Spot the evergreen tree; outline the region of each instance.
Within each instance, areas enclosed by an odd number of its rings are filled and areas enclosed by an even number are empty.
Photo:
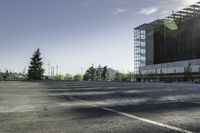
[[[83,80],[90,80],[94,81],[98,79],[97,71],[94,67],[93,64],[86,72],[84,75]]]
[[[101,76],[104,81],[107,80],[109,80],[109,75],[107,66],[104,66],[102,71]]]
[[[92,81],[96,81],[98,78],[97,74],[97,70],[92,66],[90,69],[91,75],[91,79]]]
[[[92,79],[89,78],[92,77],[90,75],[89,68],[85,73],[83,77],[83,80],[87,81]]]
[[[34,53],[31,59],[30,66],[29,65],[28,75],[27,75],[30,80],[42,80],[43,78],[44,70],[42,66],[43,66],[42,58],[40,57],[41,55],[39,47]]]

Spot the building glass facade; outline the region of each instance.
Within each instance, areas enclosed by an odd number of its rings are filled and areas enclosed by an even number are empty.
[[[134,63],[135,73],[138,74],[139,72],[139,68],[146,65],[146,34],[145,25],[138,27],[134,29]]]

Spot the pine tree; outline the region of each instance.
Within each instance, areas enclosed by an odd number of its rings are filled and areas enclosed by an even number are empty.
[[[101,76],[104,81],[109,79],[109,75],[107,66],[104,66],[102,72]]]
[[[85,73],[83,77],[83,80],[89,80],[94,81],[98,79],[97,71],[94,67],[93,64]]]
[[[28,75],[27,75],[30,80],[42,80],[43,78],[44,70],[42,66],[43,66],[42,58],[40,57],[41,55],[39,47],[34,53],[31,59],[30,66],[29,65]]]

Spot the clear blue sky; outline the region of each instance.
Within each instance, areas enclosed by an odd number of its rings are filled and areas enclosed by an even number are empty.
[[[0,69],[5,71],[5,68],[19,72],[23,72],[24,66],[27,68],[29,64],[31,56],[35,49],[40,48],[41,50],[45,68],[49,60],[53,66],[59,65],[59,71],[63,73],[70,73],[74,74],[81,72],[81,66],[85,71],[91,64],[100,65],[98,64],[107,65],[115,69],[123,71],[133,71],[134,58],[133,47],[134,42],[133,33],[133,28],[143,23],[151,21],[158,18],[162,18],[170,14],[172,10],[177,10],[199,0],[0,0]]]

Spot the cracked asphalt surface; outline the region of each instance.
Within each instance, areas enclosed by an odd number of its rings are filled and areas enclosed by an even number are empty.
[[[98,132],[125,133],[166,133],[191,132],[200,132],[200,85],[196,84],[183,84],[179,83],[175,84],[153,83],[130,83],[108,82],[76,82],[54,81],[36,81],[32,82],[12,81],[0,81],[0,133],[94,133]],[[182,129],[184,131],[179,131],[175,130],[155,124],[132,118],[104,109],[107,108],[158,123],[164,124]]]

